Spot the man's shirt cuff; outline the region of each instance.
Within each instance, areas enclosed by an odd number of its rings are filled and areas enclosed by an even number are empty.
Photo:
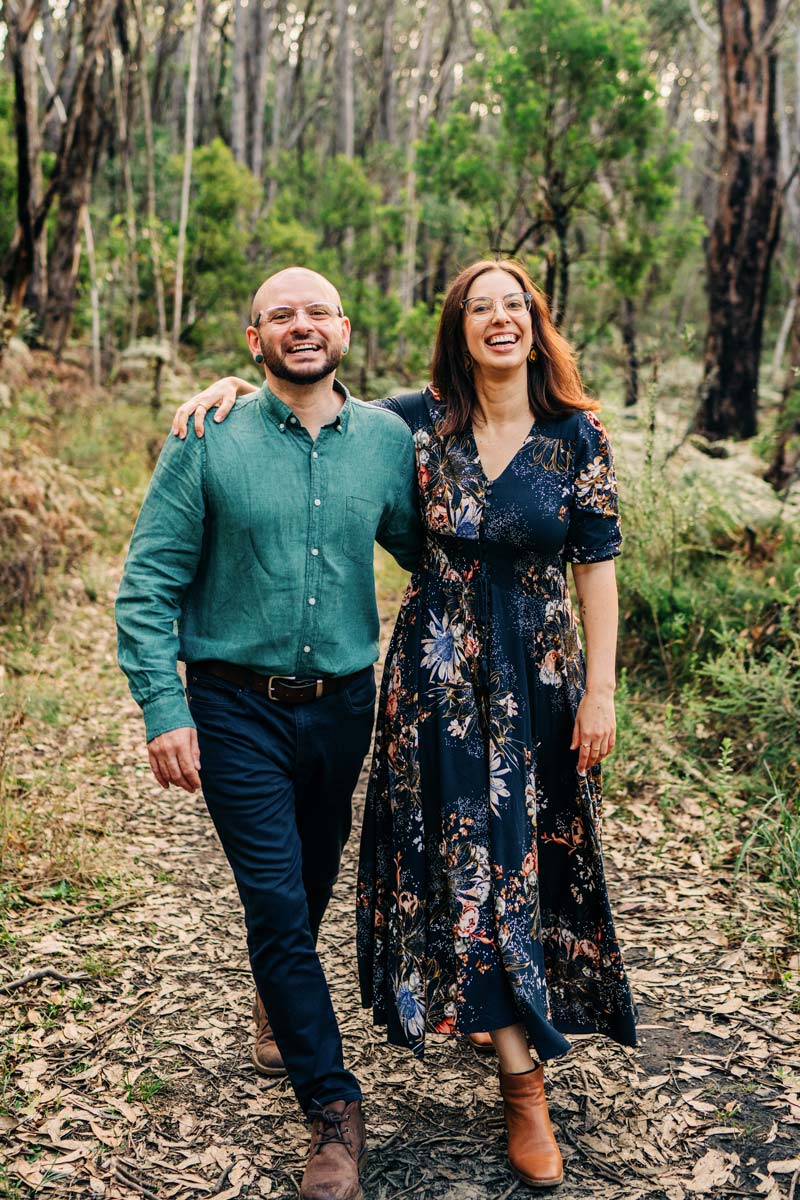
[[[148,743],[162,734],[183,727],[195,728],[184,693],[171,691],[160,695],[142,704],[146,734],[146,739]]]

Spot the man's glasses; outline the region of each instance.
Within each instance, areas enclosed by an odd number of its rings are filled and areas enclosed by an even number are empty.
[[[343,317],[343,310],[337,305],[333,305],[326,302],[315,302],[304,305],[296,306],[276,306],[259,312],[253,324],[256,329],[263,320],[265,324],[275,327],[290,326],[294,321],[299,312],[304,312],[309,320],[317,324],[322,324],[337,317]]]
[[[507,314],[511,316],[518,316],[525,312],[530,310],[532,302],[532,294],[525,292],[512,292],[497,300],[488,297],[476,296],[462,301],[461,306],[469,316],[478,319],[493,316],[497,303],[501,305]]]

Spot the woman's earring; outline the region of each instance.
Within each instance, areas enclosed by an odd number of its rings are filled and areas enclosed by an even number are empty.
[[[254,360],[256,364],[263,364],[264,360],[264,355],[259,353],[254,356]]]
[[[536,347],[532,346],[529,352],[528,356],[528,360],[532,363],[536,361],[537,357],[537,352]]]
[[[464,358],[464,365],[467,372],[471,372],[473,368],[474,364],[472,356],[467,352]]]

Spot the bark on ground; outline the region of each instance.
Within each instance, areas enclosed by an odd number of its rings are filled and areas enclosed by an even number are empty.
[[[52,840],[78,838],[88,887],[59,886],[57,865],[44,887],[41,862],[20,862],[21,899],[5,941],[0,987],[44,967],[84,981],[33,980],[3,997],[4,1069],[0,1113],[6,1195],[17,1199],[103,1196],[107,1199],[297,1196],[307,1133],[286,1082],[260,1080],[249,1065],[251,988],[238,897],[200,798],[158,788],[147,768],[140,717],[117,672],[106,591],[97,605],[74,593],[34,660],[21,653],[14,668],[64,695],[69,719],[56,726],[29,721],[11,735],[8,801],[46,807]],[[800,1199],[800,1025],[796,992],[786,980],[788,934],[769,891],[708,863],[702,804],[689,798],[680,811],[662,814],[655,794],[606,814],[605,843],[613,906],[641,1015],[641,1048],[629,1052],[599,1038],[580,1038],[568,1057],[547,1067],[551,1111],[566,1163],[560,1200],[663,1200],[731,1196]],[[357,833],[350,842],[334,900],[324,923],[321,950],[344,1037],[346,1059],[363,1083],[371,1153],[363,1177],[366,1200],[471,1200],[525,1195],[507,1166],[494,1060],[453,1039],[433,1039],[424,1065],[388,1046],[357,1003],[353,924]]]

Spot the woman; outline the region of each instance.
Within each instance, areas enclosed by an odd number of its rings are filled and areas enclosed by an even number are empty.
[[[529,1041],[542,1062],[570,1048],[564,1034],[600,1031],[627,1045],[635,1044],[634,1011],[608,907],[600,844],[600,762],[614,746],[615,558],[620,546],[615,477],[606,434],[583,390],[573,354],[551,321],[545,299],[518,263],[481,261],[461,272],[446,295],[434,352],[433,385],[416,394],[383,402],[407,421],[415,436],[421,508],[428,533],[423,561],[408,585],[386,660],[361,845],[358,903],[358,950],[362,997],[392,1041],[422,1054],[426,1031],[471,1033],[488,1029],[498,1055],[512,1167],[532,1187],[559,1184],[563,1169],[544,1099],[543,1070],[530,1056]],[[567,587],[566,562],[570,560],[588,649],[585,668]]]

